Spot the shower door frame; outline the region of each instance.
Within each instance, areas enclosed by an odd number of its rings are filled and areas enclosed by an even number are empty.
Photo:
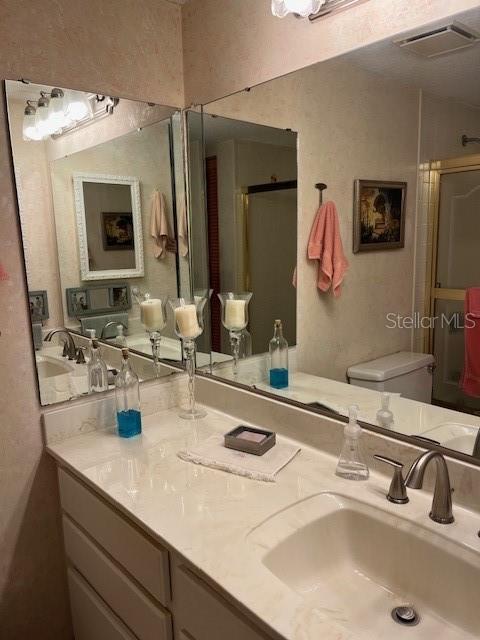
[[[441,178],[443,174],[459,173],[480,170],[480,153],[465,156],[430,162],[429,171],[430,198],[429,209],[429,235],[428,239],[431,249],[428,255],[425,300],[425,315],[433,318],[435,311],[435,300],[463,301],[465,297],[465,289],[442,288],[437,286],[438,235],[439,231],[440,197]],[[433,354],[434,342],[434,329],[432,325],[424,334],[424,352]]]

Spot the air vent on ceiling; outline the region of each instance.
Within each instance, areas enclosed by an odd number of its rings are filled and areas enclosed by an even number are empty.
[[[480,40],[479,34],[468,28],[457,23],[455,23],[403,39],[394,42],[404,49],[425,57],[430,58],[453,52],[468,47],[472,46]]]

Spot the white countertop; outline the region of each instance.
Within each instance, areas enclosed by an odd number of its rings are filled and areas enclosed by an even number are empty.
[[[394,640],[402,638],[431,640],[427,627],[403,628],[391,622],[386,633],[377,634],[374,639],[362,628],[351,629],[348,607],[340,611],[330,611],[318,606],[314,608],[277,578],[263,565],[249,538],[253,529],[277,512],[307,497],[326,491],[352,497],[414,522],[428,531],[434,531],[480,553],[480,541],[476,536],[480,523],[472,512],[455,507],[456,523],[446,526],[435,524],[428,518],[431,496],[420,491],[410,491],[410,504],[399,506],[393,505],[384,498],[389,480],[374,472],[368,482],[356,483],[334,476],[337,460],[319,451],[303,446],[299,455],[279,473],[276,483],[264,483],[205,468],[180,460],[176,455],[179,450],[193,445],[214,433],[224,433],[239,423],[236,419],[209,409],[207,417],[194,423],[181,420],[174,409],[144,417],[142,437],[123,441],[110,431],[98,431],[70,438],[47,448],[57,461],[77,475],[161,543],[179,553],[238,603],[288,640],[353,640]],[[455,640],[470,637],[444,625],[442,640]]]

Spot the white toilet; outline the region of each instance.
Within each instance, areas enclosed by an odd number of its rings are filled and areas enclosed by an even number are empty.
[[[433,355],[402,351],[370,361],[351,366],[347,371],[349,383],[355,385],[379,391],[399,393],[404,397],[426,403],[431,403],[434,365],[435,361]]]

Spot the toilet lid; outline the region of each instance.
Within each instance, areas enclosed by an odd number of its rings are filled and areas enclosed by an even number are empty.
[[[434,363],[434,359],[433,355],[413,352],[401,351],[377,359],[351,366],[347,371],[347,375],[351,379],[374,381],[381,382],[421,369]]]

